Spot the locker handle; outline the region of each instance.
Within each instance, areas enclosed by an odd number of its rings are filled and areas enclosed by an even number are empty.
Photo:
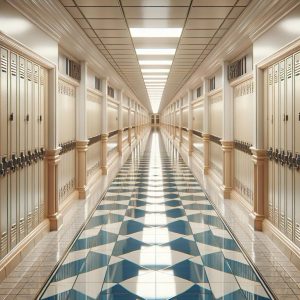
[[[42,115],[39,116],[39,121],[42,122]]]
[[[9,119],[11,121],[15,120],[14,119],[14,113],[11,113]]]
[[[26,120],[28,123],[29,119],[29,114],[27,114],[26,116]]]
[[[300,111],[298,114],[298,121],[300,121]]]

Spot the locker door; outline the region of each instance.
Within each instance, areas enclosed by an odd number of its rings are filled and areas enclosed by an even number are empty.
[[[27,61],[27,112],[26,116],[27,120],[27,143],[26,147],[27,155],[32,155],[33,145],[33,87],[33,65],[31,61]],[[31,232],[33,228],[33,212],[34,206],[33,199],[34,201],[33,194],[33,179],[34,175],[33,170],[33,163],[30,159],[27,168],[27,234]]]
[[[44,113],[46,97],[45,85],[46,79],[46,70],[42,68],[40,68],[40,88],[39,109],[39,150],[41,151],[45,149],[45,130],[44,123],[45,117]],[[44,195],[45,170],[44,167],[44,160],[40,160],[39,163],[39,219],[40,223],[44,218],[45,216]]]
[[[8,137],[10,146],[10,159],[18,157],[17,148],[17,141],[18,137],[17,126],[17,117],[18,119],[17,110],[17,97],[18,92],[17,85],[17,54],[10,52],[10,90],[9,113],[9,133]],[[14,247],[17,243],[17,174],[16,170],[10,171],[9,180],[10,190],[9,209],[10,221],[9,219],[10,226],[10,230],[9,234],[10,240],[10,249]]]
[[[36,155],[39,148],[39,66],[34,63],[34,69],[33,92],[33,143],[32,152]],[[33,214],[34,212],[33,219],[33,226],[36,227],[39,221],[39,214],[38,216],[39,208],[39,167],[38,162],[36,157],[32,165],[33,169]]]
[[[286,147],[285,143],[286,131],[286,120],[285,101],[286,101],[285,97],[286,93],[285,88],[285,61],[281,61],[279,64],[279,117],[280,115],[279,122],[279,136],[280,152],[283,158],[286,154]],[[286,203],[285,193],[286,187],[286,167],[285,163],[280,166],[278,162],[279,168],[279,197],[280,201],[279,206],[279,227],[282,232],[285,232],[286,226],[285,224],[286,218],[285,219]]]
[[[274,80],[274,89],[273,93],[274,97],[274,148],[276,152],[280,153],[279,134],[280,124],[280,120],[279,107],[280,109],[279,100],[279,84],[278,80],[279,66],[278,64],[275,64],[273,68]],[[280,163],[281,162],[277,161],[274,166],[274,223],[278,228],[279,222],[279,196],[280,198],[279,191],[279,179]]]
[[[274,117],[273,112],[273,69],[271,66],[267,71],[266,69],[267,75],[267,111],[268,111],[267,116],[267,121],[268,143],[268,148],[272,148],[274,152],[274,138],[273,121]],[[270,221],[274,222],[274,188],[273,190],[274,184],[274,162],[273,160],[269,160],[268,165],[268,214]]]
[[[8,242],[7,238],[8,230],[8,177],[4,173],[3,166],[4,168],[3,162],[7,161],[8,153],[9,149],[8,148],[8,99],[8,63],[9,55],[8,50],[0,47],[0,56],[1,62],[0,69],[1,67],[0,78],[0,120],[1,124],[0,129],[0,155],[1,163],[0,192],[0,233],[1,237],[0,244],[1,258],[7,254],[8,248]]]
[[[300,154],[300,97],[300,52],[295,54],[294,61],[294,88],[295,92],[294,97],[294,134],[295,156],[298,155],[297,158]],[[295,194],[295,243],[300,247],[300,168],[299,157],[297,161],[294,166],[294,172]]]
[[[292,72],[293,60],[292,55],[286,59],[286,65],[285,63],[286,70],[285,74],[286,80],[286,114],[288,115],[288,119],[286,123],[285,133],[286,139],[286,146],[287,154],[291,153],[292,156],[293,150],[293,126],[294,122],[293,111],[293,76]],[[293,238],[293,225],[294,197],[293,172],[293,167],[286,166],[286,188],[285,186],[286,193],[286,232],[287,236],[291,239]]]
[[[19,155],[24,159],[26,152],[26,98],[25,96],[26,92],[25,69],[26,71],[25,59],[22,57],[20,57],[19,62],[19,126]],[[19,230],[19,240],[23,239],[25,235],[25,213],[26,207],[25,205],[27,197],[26,190],[26,175],[27,171],[25,165],[19,169]]]

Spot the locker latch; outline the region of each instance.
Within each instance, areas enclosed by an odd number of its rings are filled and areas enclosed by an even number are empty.
[[[39,155],[39,159],[42,160],[44,159],[45,155],[45,149],[44,148],[40,148]]]
[[[12,121],[14,120],[14,114],[12,112],[9,117],[9,120]]]
[[[277,148],[273,154],[273,157],[276,162],[278,162],[279,158],[279,151]]]
[[[27,160],[27,164],[30,165],[32,164],[33,155],[31,151],[28,151]]]
[[[289,168],[292,168],[293,164],[293,155],[291,151],[288,151],[287,154],[287,163]]]
[[[2,161],[0,163],[0,174],[1,176],[5,176],[6,172],[5,162],[4,159],[6,158],[2,158]]]
[[[285,152],[286,151],[282,150],[279,155],[280,163],[282,165],[284,165],[286,162],[286,157]]]
[[[39,154],[37,149],[35,149],[33,155],[33,161],[36,163],[39,157]]]
[[[273,159],[273,149],[271,146],[267,151],[267,155],[270,161],[271,160]]]
[[[16,156],[15,154],[12,155],[11,164],[11,169],[14,173],[15,172],[19,165],[19,160]]]
[[[295,165],[294,165],[297,170],[300,170],[300,155],[298,152],[295,156]]]
[[[21,152],[20,157],[20,163],[19,164],[22,169],[25,165],[26,163],[26,158],[23,152]]]

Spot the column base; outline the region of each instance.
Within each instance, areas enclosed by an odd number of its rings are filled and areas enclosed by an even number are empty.
[[[249,214],[249,223],[252,228],[257,231],[262,231],[263,229],[263,222],[265,218],[264,216],[256,214],[257,213],[251,212],[253,213]]]
[[[89,193],[89,190],[87,186],[85,186],[77,189],[79,197],[79,199],[86,199]]]
[[[204,175],[208,175],[209,173],[209,166],[204,166],[203,171],[204,169]]]
[[[108,167],[107,166],[103,166],[101,167],[102,171],[102,175],[107,175],[108,173]]]
[[[232,189],[231,187],[227,187],[223,185],[221,187],[222,196],[226,199],[230,199],[231,197],[231,193]]]
[[[56,231],[60,229],[62,227],[63,223],[63,218],[61,214],[59,213],[55,213],[57,214],[48,217],[50,224],[50,231]]]

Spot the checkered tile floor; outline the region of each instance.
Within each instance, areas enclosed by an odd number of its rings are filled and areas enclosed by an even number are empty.
[[[228,231],[188,168],[178,155],[171,157],[166,153],[160,133],[155,131],[150,136],[146,150],[142,157],[132,156],[123,167],[109,188],[105,197],[97,207],[91,218],[73,245],[68,254],[46,287],[41,299],[97,299],[104,300],[171,299],[184,300],[217,299],[256,300],[271,299],[268,292],[263,286],[259,278]]]

